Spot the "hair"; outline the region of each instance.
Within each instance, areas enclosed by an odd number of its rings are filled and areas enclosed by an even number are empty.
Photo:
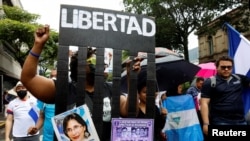
[[[136,131],[136,127],[132,127],[131,129],[131,133],[133,131]]]
[[[171,85],[173,86],[169,86],[169,89],[168,87],[166,95],[168,96],[172,96],[179,95],[177,93],[178,89],[178,85]]]
[[[73,113],[68,115],[64,118],[63,123],[63,129],[64,133],[68,138],[68,135],[66,131],[67,131],[68,122],[71,120],[75,120],[83,126],[85,126],[86,129],[84,133],[84,137],[87,138],[91,135],[90,134],[88,130],[87,124],[86,123],[79,114],[75,113]]]
[[[3,94],[8,94],[8,92],[9,91],[5,90],[4,89]]]
[[[146,69],[142,69],[138,75],[137,78],[137,89],[138,93],[140,93],[142,89],[146,86],[147,86],[147,70]],[[157,80],[156,82],[155,89],[156,93],[158,90]]]
[[[144,87],[146,86],[147,82],[147,70],[144,70],[142,69],[137,76],[137,90],[139,94],[143,88]]]
[[[122,130],[122,131],[126,130],[127,132],[127,127],[123,127]]]
[[[166,96],[176,96],[182,94],[183,92],[182,93],[178,93],[178,87],[181,85],[183,89],[183,84],[179,83],[181,84],[175,84],[169,85],[166,93]]]
[[[228,56],[221,56],[216,62],[215,64],[217,68],[219,65],[220,61],[229,61],[233,64],[231,65],[234,65],[234,63],[233,59]]]
[[[196,82],[204,81],[204,78],[202,77],[197,77],[196,80]]]
[[[78,53],[76,53],[71,57],[70,68],[70,72],[71,72],[70,76],[72,81],[77,82],[78,66]],[[95,71],[95,65],[93,64],[88,64],[88,67],[90,71],[88,72],[87,70],[86,79],[89,85],[94,85]],[[90,53],[90,51],[93,51],[90,49],[88,49],[88,57],[89,55],[89,54],[93,54],[92,52]]]

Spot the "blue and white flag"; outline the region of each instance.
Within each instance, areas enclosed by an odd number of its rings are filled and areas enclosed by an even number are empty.
[[[162,131],[166,134],[167,138],[168,141],[203,141],[203,135],[202,130],[200,125],[192,96],[188,94],[184,95],[183,95],[167,97],[162,103],[162,106],[168,110],[168,112],[165,125]]]
[[[250,77],[250,57],[249,52],[250,54],[250,41],[242,35],[230,25],[227,23],[225,23],[225,24],[227,28],[229,45],[229,56],[233,58],[234,60],[234,73],[245,75],[249,77]],[[245,109],[245,114],[250,108],[250,88],[246,88],[243,93],[243,97]]]
[[[33,106],[29,111],[28,113],[35,123],[37,123],[39,116],[39,109],[35,106]]]

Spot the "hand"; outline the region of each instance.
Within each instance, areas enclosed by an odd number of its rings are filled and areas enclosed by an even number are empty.
[[[38,128],[36,127],[30,127],[28,130],[28,134],[33,135],[37,133],[38,132]]]
[[[161,110],[161,115],[165,117],[166,116],[168,112],[167,109],[162,107]]]
[[[36,30],[34,35],[35,37],[35,43],[40,44],[43,46],[49,38],[49,33],[50,29],[49,25],[45,25],[44,27],[41,27]]]
[[[205,124],[203,126],[203,132],[207,137],[208,133],[208,126],[209,125]]]
[[[138,57],[137,57],[132,60],[128,60],[126,63],[127,74],[129,74],[130,70],[130,66],[132,62],[132,65],[133,63],[132,70],[136,72],[140,72],[141,68],[140,64],[142,60],[142,58]]]
[[[161,140],[166,141],[167,139],[167,137],[165,133],[161,132],[160,134]]]
[[[9,137],[4,139],[6,140],[4,141],[11,141]]]

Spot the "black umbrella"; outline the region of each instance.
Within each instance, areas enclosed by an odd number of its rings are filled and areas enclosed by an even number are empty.
[[[201,68],[185,60],[178,60],[174,61],[158,63],[156,61],[156,77],[158,85],[160,91],[164,91],[168,89],[169,87],[176,86],[178,85],[189,81],[189,82],[193,80],[196,74]]]
[[[156,65],[156,78],[158,86],[158,90],[160,91],[164,91],[168,89],[169,87],[176,86],[183,83],[190,81],[192,81],[197,73],[201,68],[198,66],[191,63],[187,61],[182,58],[171,55],[169,55],[164,57],[158,58],[157,57],[155,61]],[[138,81],[139,83],[141,78],[142,80],[142,76],[146,77],[147,69],[147,63],[146,65],[147,60],[145,60],[141,62],[141,71],[139,75],[138,76]],[[121,83],[122,85],[122,91],[126,93],[127,89],[126,77],[124,76]]]

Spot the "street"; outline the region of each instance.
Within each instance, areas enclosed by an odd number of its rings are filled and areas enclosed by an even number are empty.
[[[0,141],[4,141],[5,133],[5,118],[3,112],[1,112],[0,115]]]

